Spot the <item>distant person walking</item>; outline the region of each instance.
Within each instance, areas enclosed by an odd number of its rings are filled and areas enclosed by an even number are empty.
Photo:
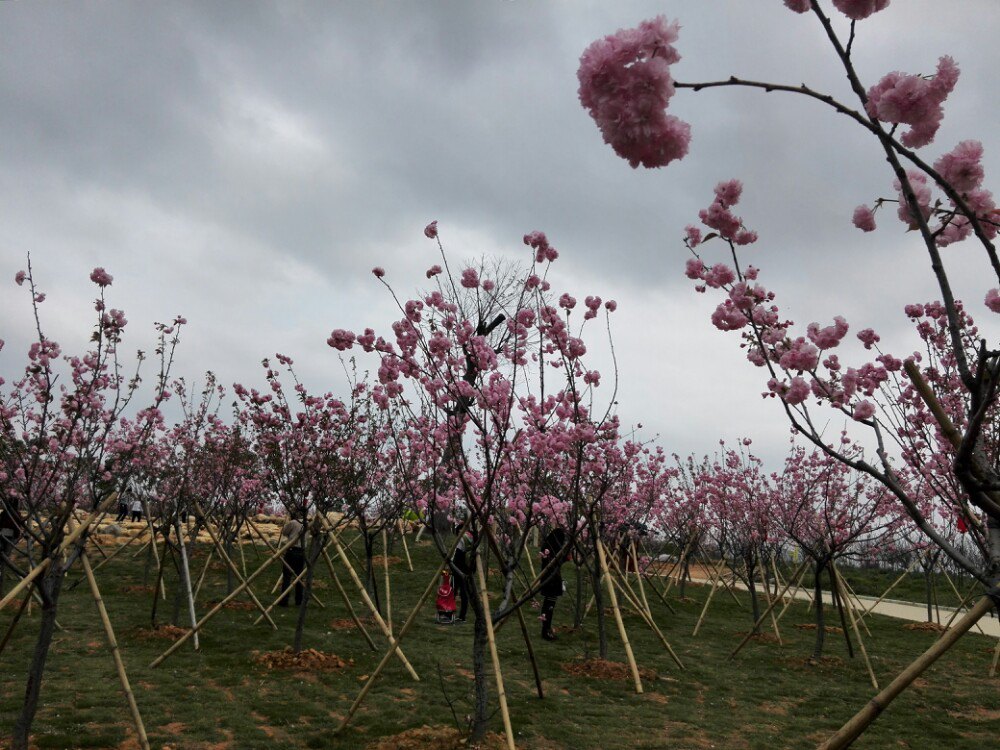
[[[143,508],[142,501],[137,497],[133,497],[130,508],[131,510],[131,520],[134,522],[138,522],[142,520],[143,516]]]

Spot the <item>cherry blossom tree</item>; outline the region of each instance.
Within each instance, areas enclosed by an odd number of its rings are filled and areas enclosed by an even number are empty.
[[[603,443],[617,439],[617,420],[595,403],[594,396],[602,375],[585,367],[584,326],[601,312],[611,313],[617,304],[592,295],[581,305],[568,293],[556,299],[548,279],[549,266],[559,255],[542,232],[531,232],[523,240],[531,249],[532,263],[492,278],[482,263],[453,272],[439,240],[441,263],[431,266],[425,275],[435,287],[419,296],[401,302],[379,268],[372,270],[394,297],[403,317],[392,325],[392,341],[367,328],[363,334],[334,329],[327,343],[341,352],[356,346],[378,357],[378,383],[371,388],[371,398],[379,406],[398,415],[385,424],[392,452],[399,466],[408,504],[429,522],[438,551],[446,560],[455,544],[448,545],[439,518],[472,530],[464,554],[480,568],[466,576],[473,618],[474,705],[471,736],[476,740],[485,734],[489,714],[486,664],[487,620],[497,624],[533,598],[557,561],[549,561],[534,581],[525,577],[522,563],[530,530],[536,526],[560,526],[568,531],[567,547],[574,544],[596,499],[588,494],[586,478],[601,471]],[[487,612],[477,577],[496,565],[504,582],[502,599]],[[436,221],[424,229],[427,238],[438,239]]]
[[[23,707],[13,729],[12,748],[26,750],[39,699],[42,679],[55,627],[59,599],[65,576],[85,543],[88,524],[106,510],[112,496],[125,488],[144,449],[164,424],[160,406],[169,397],[168,378],[180,329],[187,322],[179,316],[170,325],[156,324],[158,335],[155,350],[160,366],[147,405],[139,410],[134,403],[141,387],[140,367],[146,356],[139,351],[134,371],[126,375],[126,360],[121,348],[127,321],[122,310],[107,308],[105,294],[113,279],[103,268],[95,268],[89,278],[100,290],[94,305],[96,320],[88,349],[79,356],[64,355],[61,346],[43,333],[41,309],[46,296],[37,283],[29,258],[27,270],[18,272],[14,281],[28,290],[34,315],[35,339],[29,348],[24,375],[10,385],[0,381],[0,494],[4,508],[38,556],[29,559],[31,586],[25,597],[37,592],[42,602],[38,636],[29,667]],[[93,515],[75,529],[77,508],[91,510]]]
[[[1000,352],[989,348],[984,338],[973,345],[963,335],[961,304],[941,258],[941,248],[964,240],[980,249],[984,276],[1000,285],[1000,259],[994,243],[1000,223],[992,193],[983,187],[982,146],[976,141],[963,141],[933,160],[922,151],[933,143],[944,114],[944,104],[956,86],[960,70],[952,57],[940,56],[934,75],[925,76],[894,71],[866,86],[854,65],[853,48],[863,32],[862,21],[889,6],[888,0],[832,0],[834,7],[850,20],[848,36],[839,35],[820,0],[784,0],[789,11],[811,15],[821,27],[848,80],[854,101],[844,102],[807,86],[748,80],[734,76],[720,81],[680,82],[673,79],[669,66],[678,60],[679,25],[660,17],[596,41],[582,54],[579,72],[581,104],[591,113],[608,143],[634,166],[660,167],[688,153],[690,128],[664,111],[679,88],[696,92],[733,87],[794,94],[813,99],[872,136],[890,167],[895,197],[856,207],[851,218],[861,231],[875,231],[875,212],[894,202],[897,216],[925,250],[941,297],[945,353],[957,377],[937,392],[929,386],[917,355],[903,359],[886,354],[847,367],[834,352],[851,328],[844,317],[836,316],[831,325],[813,321],[802,332],[780,314],[775,294],[760,283],[758,268],[740,265],[738,249],[759,239],[733,211],[743,187],[736,179],[717,184],[713,201],[698,217],[709,232],[689,225],[685,242],[694,253],[685,270],[701,292],[711,288],[726,296],[711,317],[720,330],[740,332],[751,363],[768,371],[767,394],[779,400],[791,424],[817,447],[885,485],[934,544],[984,585],[988,594],[948,637],[878,697],[890,701],[906,685],[993,605],[1000,603],[1000,467],[982,444],[994,425],[992,416],[1000,380]],[[984,560],[976,560],[935,530],[910,492],[893,449],[893,421],[883,414],[897,409],[911,383],[945,442],[942,460],[962,494],[968,523],[981,525],[986,540]],[[847,455],[826,439],[809,401],[832,408],[870,432],[876,457]],[[831,740],[830,748],[852,741],[878,713],[869,707]],[[704,262],[700,249],[707,240],[718,240],[727,256],[726,262]],[[987,291],[984,302],[989,311],[1000,312],[1000,286]],[[857,335],[869,349],[880,337],[867,327]],[[947,404],[961,404],[959,419],[949,414]],[[892,396],[883,403],[875,395],[889,387]]]

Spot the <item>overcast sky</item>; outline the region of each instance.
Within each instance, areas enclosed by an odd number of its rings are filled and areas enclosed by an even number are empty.
[[[803,97],[728,89],[678,93],[670,109],[693,127],[690,155],[663,170],[633,170],[607,147],[577,98],[576,68],[581,52],[592,40],[661,13],[681,21],[679,81],[716,80],[730,75],[811,86],[848,99],[846,83],[814,17],[791,14],[779,0],[701,0],[686,2],[471,0],[404,2],[79,2],[0,2],[0,339],[0,374],[9,380],[22,367],[31,323],[28,295],[12,283],[29,252],[46,301],[42,306],[44,331],[74,354],[86,344],[95,289],[86,276],[97,265],[114,275],[110,301],[128,314],[128,348],[150,348],[153,320],[188,317],[175,372],[197,380],[209,368],[225,383],[262,384],[261,359],[279,352],[292,356],[310,390],[343,390],[344,372],[325,340],[333,328],[388,330],[394,314],[390,298],[369,272],[379,264],[401,296],[420,286],[437,250],[421,231],[434,218],[452,262],[489,254],[527,260],[522,234],[543,229],[561,254],[550,276],[557,290],[618,300],[613,329],[620,370],[619,415],[678,454],[714,452],[718,439],[754,438],[756,452],[775,468],[787,449],[788,428],[777,402],[760,399],[766,378],[745,360],[736,335],[717,332],[708,319],[719,298],[696,294],[684,274],[683,229],[710,200],[715,182],[737,176],[746,186],[739,212],[762,239],[747,255],[788,316],[803,325],[845,314],[854,331],[874,326],[894,353],[905,354],[917,346],[902,312],[903,303],[936,298],[925,252],[886,211],[875,234],[861,234],[849,224],[855,205],[893,194],[890,174],[874,143],[844,118]],[[963,71],[937,139],[924,152],[930,161],[963,139],[979,138],[986,148],[987,187],[1000,166],[995,87],[1000,19],[996,0],[962,0],[943,8],[931,0],[895,0],[889,9],[860,24],[854,57],[866,87],[891,70],[929,74],[942,54],[952,54]],[[946,250],[946,263],[977,321],[985,322],[986,262],[971,244]]]

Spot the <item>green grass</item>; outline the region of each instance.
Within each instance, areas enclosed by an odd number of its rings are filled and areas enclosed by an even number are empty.
[[[793,605],[780,625],[784,644],[752,641],[733,662],[727,656],[750,625],[750,615],[727,596],[716,596],[698,637],[690,637],[708,589],[690,585],[688,601],[671,600],[678,614],[651,600],[657,623],[687,666],[680,672],[636,614],[626,615],[626,624],[640,666],[656,674],[644,680],[645,693],[637,696],[629,680],[599,680],[569,675],[560,664],[597,656],[596,621],[593,611],[581,631],[563,633],[555,644],[539,640],[536,612],[525,610],[547,695],[539,701],[516,620],[500,630],[499,644],[508,700],[519,747],[549,750],[603,748],[810,748],[837,728],[873,694],[861,659],[848,660],[842,635],[829,634],[823,663],[809,664],[814,632],[794,627],[812,620],[804,602]],[[295,609],[276,610],[277,632],[266,625],[253,626],[254,613],[225,609],[202,633],[199,653],[186,645],[154,671],[147,666],[171,641],[141,637],[140,630],[149,627],[151,594],[123,589],[142,584],[142,563],[126,554],[97,573],[153,748],[360,748],[413,727],[454,725],[445,692],[461,718],[470,711],[472,625],[436,627],[430,601],[402,646],[422,679],[414,683],[396,660],[391,662],[344,735],[332,733],[379,658],[356,633],[330,626],[347,615],[331,584],[317,592],[328,608],[310,608],[304,646],[334,653],[354,663],[341,672],[299,674],[261,668],[252,661],[251,652],[281,649],[292,642]],[[135,748],[129,715],[88,589],[82,585],[62,596],[58,630],[47,667],[32,743],[39,748]],[[894,703],[855,747],[979,749],[993,745],[1000,730],[1000,678],[987,678],[994,641],[970,634]],[[0,747],[4,747],[22,700],[27,665],[38,625],[38,612],[23,620],[0,660]],[[904,630],[901,622],[872,616],[868,647],[883,685],[932,642],[934,634]],[[393,565],[393,618],[398,628],[438,563],[427,543],[413,549],[416,572],[408,572],[405,563]],[[199,614],[224,593],[225,573],[211,570],[199,600]],[[556,607],[557,626],[571,623],[574,585],[572,565],[566,567],[569,594]],[[611,659],[624,662],[624,651],[609,617]],[[257,589],[262,599],[275,575],[268,572]],[[6,629],[13,613],[10,607],[0,613],[0,628]],[[160,602],[161,616],[171,614],[172,602]],[[206,551],[200,550],[194,568],[197,576]],[[372,625],[369,630],[381,648],[384,641]],[[491,728],[503,731],[498,713]],[[248,547],[248,564],[257,559]],[[317,580],[328,583],[325,569]]]

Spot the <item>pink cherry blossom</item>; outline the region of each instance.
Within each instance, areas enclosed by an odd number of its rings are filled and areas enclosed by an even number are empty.
[[[15,281],[18,286],[22,285],[26,278],[26,272],[20,269],[15,275]]]
[[[440,265],[434,265],[426,271],[426,278],[430,279],[442,273],[442,269]]]
[[[350,331],[341,329],[334,329],[327,341],[327,345],[340,351],[344,351],[352,347],[356,337],[354,333]]]
[[[108,273],[107,273],[103,267],[96,267],[90,275],[90,280],[99,286],[103,287],[110,286],[114,278]]]
[[[474,289],[479,286],[479,277],[477,271],[470,267],[463,270],[460,283],[463,288]]]
[[[958,193],[966,193],[975,189],[981,185],[984,176],[984,172],[981,162],[983,155],[983,147],[980,141],[973,140],[966,140],[959,143],[952,151],[941,156],[934,164],[934,168]]]
[[[865,232],[870,232],[876,229],[875,217],[872,209],[865,205],[860,205],[855,208],[852,219],[854,226]]]
[[[672,44],[678,37],[679,23],[669,23],[664,16],[659,16],[631,29],[623,29],[591,44],[582,54],[578,71],[580,102],[591,114],[607,143],[634,168],[641,164],[648,168],[664,166],[686,155],[690,138],[690,126],[665,112],[669,99],[675,94],[669,66],[681,58]]]
[[[434,220],[427,225],[424,229],[424,235],[428,238],[433,239],[437,238],[438,234],[437,224],[438,224],[437,220]]]
[[[985,304],[993,313],[1000,313],[1000,289],[994,288],[988,291],[985,298]]]
[[[891,0],[833,0],[833,5],[845,15],[853,20],[862,20],[867,18],[874,13],[885,9],[889,4]]]
[[[372,270],[372,274],[377,278],[382,279],[385,275],[385,270],[381,267],[374,267]]]
[[[784,0],[785,6],[797,13],[808,13],[811,9],[810,0]]]
[[[897,71],[888,74],[868,91],[867,110],[870,116],[889,123],[910,125],[910,129],[900,137],[903,145],[913,148],[925,146],[933,141],[943,116],[943,103],[954,88],[959,75],[958,67],[950,56],[939,58],[936,75],[928,79],[918,75],[905,74]]]
[[[874,404],[867,400],[863,400],[855,405],[852,415],[853,419],[857,421],[861,421],[869,419],[873,416],[876,410]]]

